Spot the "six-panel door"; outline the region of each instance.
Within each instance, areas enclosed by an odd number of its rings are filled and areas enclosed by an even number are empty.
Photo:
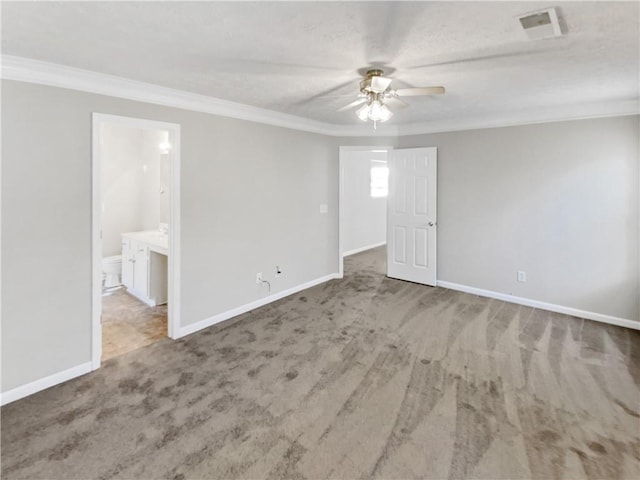
[[[436,282],[436,254],[437,148],[400,149],[391,151],[389,157],[389,185],[387,227],[387,273],[389,277],[435,286]]]

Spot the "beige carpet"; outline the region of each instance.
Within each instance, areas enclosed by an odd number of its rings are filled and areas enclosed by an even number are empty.
[[[345,279],[324,284],[175,342],[167,339],[106,362],[101,370],[2,408],[2,478],[93,479],[126,478],[310,478],[445,478],[636,479],[640,477],[640,333],[439,288],[431,288],[384,278],[384,253],[379,249],[347,258]]]

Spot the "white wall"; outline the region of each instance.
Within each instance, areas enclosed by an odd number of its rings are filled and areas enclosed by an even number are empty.
[[[141,133],[141,151],[140,158],[142,165],[141,171],[142,175],[140,192],[141,230],[155,230],[159,229],[161,205],[162,200],[160,192],[161,178],[161,156],[160,145],[167,142],[169,132],[160,130],[150,130],[144,129]],[[167,198],[168,194],[163,196]]]
[[[337,210],[338,149],[333,138],[238,120],[53,87],[4,80],[2,84],[2,237],[2,392],[90,361],[91,325],[91,114],[95,112],[151,119],[181,124],[181,283],[182,327],[265,297],[266,289],[255,284],[255,272],[262,272],[276,293],[336,272],[338,253]],[[318,213],[321,202],[330,205],[328,214]],[[282,267],[283,275],[274,279],[275,265]]]
[[[341,153],[342,177],[342,231],[342,246],[343,254],[386,242],[386,197],[380,198],[371,197],[370,181],[371,167],[376,166],[386,167],[387,152],[346,150]]]
[[[142,130],[107,124],[102,127],[101,144],[102,161],[101,166],[101,198],[102,220],[102,257],[120,254],[121,249],[120,233],[140,230],[141,221],[139,203],[140,179],[141,175],[140,152]]]
[[[639,248],[639,116],[628,116],[502,128],[498,128],[398,138],[399,147],[438,146],[438,279],[450,282],[629,320],[639,320],[640,287],[638,266]],[[526,270],[527,283],[516,282],[517,270]]]
[[[101,127],[101,182],[102,232],[102,257],[119,255],[121,251],[121,233],[158,229],[161,199],[160,192],[160,152],[159,145],[166,140],[167,132],[141,129],[115,124],[104,123]]]

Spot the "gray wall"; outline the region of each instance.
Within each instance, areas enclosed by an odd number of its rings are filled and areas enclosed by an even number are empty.
[[[399,138],[398,147],[438,146],[438,279],[578,309],[634,320],[639,318],[638,224],[639,220],[639,116],[629,116],[416,136]],[[516,270],[527,271],[527,283],[516,282]]]
[[[355,151],[345,151],[343,155],[343,165],[342,186],[343,190],[342,221],[342,245],[343,253],[359,249],[386,241],[386,197],[377,198],[371,197],[371,166],[386,167],[387,152]]]
[[[181,125],[182,289],[182,326],[264,297],[267,289],[255,285],[255,272],[262,271],[275,293],[337,271],[337,243],[338,151],[333,138],[198,113],[64,89],[10,81],[2,81],[2,290],[2,392],[90,361],[91,301],[91,115],[93,111],[177,123]],[[329,214],[319,214],[320,203],[329,203]],[[276,280],[272,277],[277,264],[285,273]]]
[[[265,290],[255,284],[255,273],[261,271],[277,292],[338,271],[338,146],[347,145],[438,146],[439,155],[439,226],[438,277],[443,280],[629,319],[638,319],[638,180],[638,116],[398,138],[332,138],[204,114],[46,86],[2,81],[2,392],[90,361],[91,300],[90,235],[91,216],[91,112],[100,112],[181,124],[182,188],[182,325],[187,325],[263,297]],[[520,285],[515,280],[516,270],[527,270],[528,282]],[[273,279],[275,264],[281,267],[285,275]],[[329,204],[329,214],[319,214],[320,203]]]

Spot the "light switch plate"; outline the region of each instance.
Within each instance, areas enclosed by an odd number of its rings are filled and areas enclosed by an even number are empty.
[[[327,212],[328,214],[328,205],[326,204],[320,204],[320,213],[326,214]]]

